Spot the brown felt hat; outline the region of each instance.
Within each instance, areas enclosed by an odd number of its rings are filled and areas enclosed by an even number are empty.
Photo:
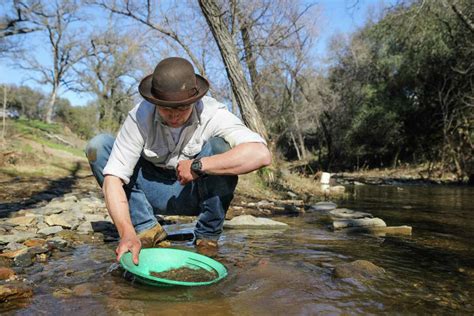
[[[207,80],[201,76],[194,73],[194,69],[191,63],[185,59],[177,57],[171,57],[163,60],[157,65],[153,73],[145,77],[141,82],[139,86],[139,91],[143,98],[154,104],[167,107],[176,107],[193,103],[203,97],[209,89],[209,84]]]

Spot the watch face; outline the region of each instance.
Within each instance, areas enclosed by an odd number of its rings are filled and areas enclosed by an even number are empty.
[[[200,160],[201,159],[196,159],[192,162],[191,169],[191,170],[195,172],[196,174],[201,175],[202,173],[201,168],[202,170],[202,164]]]

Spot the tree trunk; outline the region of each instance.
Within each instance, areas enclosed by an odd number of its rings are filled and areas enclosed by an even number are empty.
[[[298,160],[302,160],[302,156],[301,156],[299,148],[295,138],[293,132],[290,132],[290,136],[291,138],[297,154]]]
[[[248,127],[259,134],[268,141],[268,134],[258,111],[253,97],[251,91],[245,78],[243,70],[238,57],[236,46],[227,27],[222,18],[222,13],[215,0],[199,0],[199,4],[203,13],[212,32],[220,51],[221,55],[226,68],[227,75],[229,80],[238,104],[239,104],[240,110],[243,120]]]
[[[250,33],[247,26],[243,26],[241,29],[241,33],[244,46],[245,56],[246,63],[249,70],[251,85],[255,102],[257,109],[261,109],[261,103],[260,92],[259,81],[255,58],[253,54],[253,49],[250,36]]]
[[[53,85],[53,89],[51,94],[49,102],[48,102],[46,111],[45,118],[46,123],[52,123],[53,112],[54,106],[56,100],[57,92],[57,88],[59,88],[55,85]]]
[[[2,124],[3,122],[2,129],[2,143],[3,143],[5,139],[5,135],[6,121],[5,123],[7,113],[6,113],[7,95],[7,86],[5,83],[4,87],[4,91],[3,106],[3,113]]]

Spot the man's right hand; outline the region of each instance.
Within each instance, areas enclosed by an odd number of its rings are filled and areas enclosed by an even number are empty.
[[[141,244],[140,240],[136,234],[135,233],[131,233],[123,236],[120,240],[118,247],[116,248],[117,260],[118,261],[120,260],[121,256],[125,253],[129,251],[132,253],[133,261],[135,265],[138,265],[139,260],[138,259],[139,253],[141,249]]]

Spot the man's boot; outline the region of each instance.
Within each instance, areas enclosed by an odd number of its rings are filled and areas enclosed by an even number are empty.
[[[217,255],[218,251],[218,244],[217,240],[203,239],[197,239],[195,242],[195,246],[198,253],[209,257],[214,257]]]
[[[157,225],[153,227],[138,234],[138,236],[141,242],[142,246],[142,248],[152,248],[156,246],[162,241],[166,239],[167,235],[166,231],[165,231],[159,223],[157,223]]]

